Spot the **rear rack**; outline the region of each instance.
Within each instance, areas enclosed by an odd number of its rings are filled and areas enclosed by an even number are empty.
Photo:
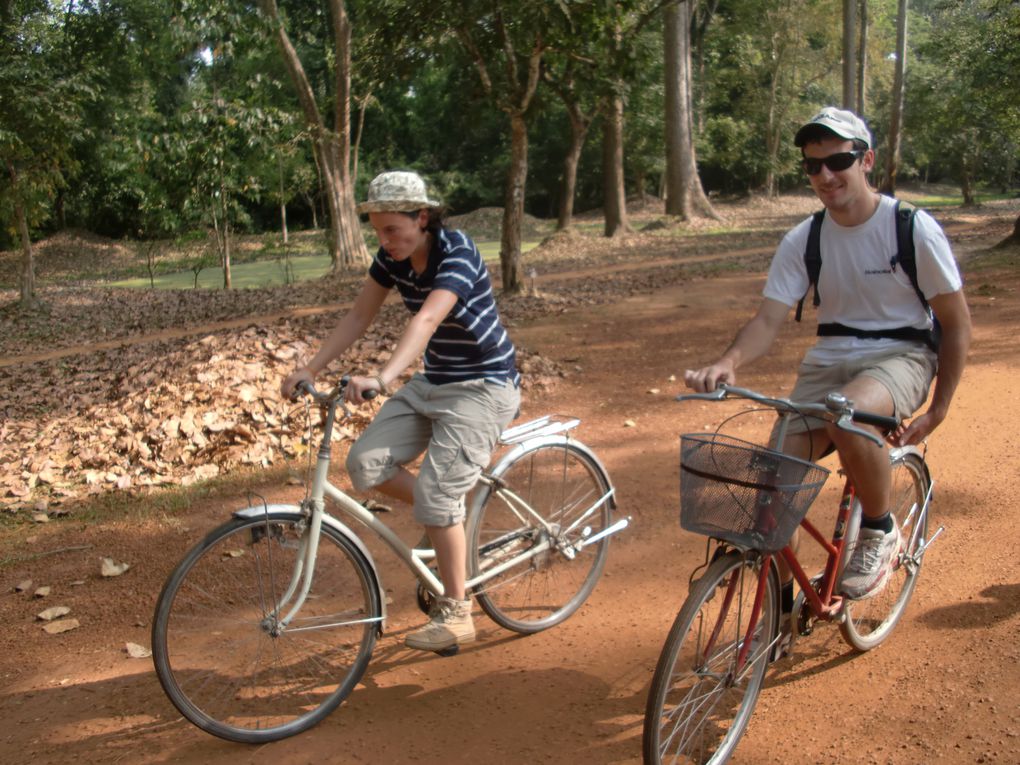
[[[500,443],[506,445],[519,443],[530,438],[557,434],[571,430],[580,424],[580,419],[568,416],[552,414],[522,424],[503,431],[499,438]]]

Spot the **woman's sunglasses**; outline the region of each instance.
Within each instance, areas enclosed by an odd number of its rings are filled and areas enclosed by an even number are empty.
[[[845,170],[852,166],[856,161],[865,155],[866,151],[862,150],[854,150],[852,151],[832,154],[822,158],[812,158],[806,157],[802,159],[802,166],[805,172],[809,175],[815,175],[821,172],[823,164],[832,172],[837,172]]]

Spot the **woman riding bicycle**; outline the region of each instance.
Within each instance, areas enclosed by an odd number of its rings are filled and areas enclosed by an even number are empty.
[[[350,450],[346,466],[356,491],[376,490],[412,505],[415,519],[424,525],[435,552],[445,595],[434,600],[427,625],[405,637],[408,647],[438,652],[475,639],[470,600],[466,592],[465,496],[488,463],[500,433],[518,414],[520,398],[515,349],[499,318],[487,269],[476,246],[464,232],[444,228],[442,204],[429,198],[423,178],[412,172],[393,171],[380,174],[370,184],[367,200],[357,206],[375,229],[380,245],[357,299],[310,361],[290,374],[280,386],[284,397],[292,397],[299,382],[311,380],[363,336],[394,286],[412,316],[389,359],[373,375],[352,377],[345,394],[351,403],[361,404],[369,391],[390,395],[389,386],[424,353],[425,369],[392,394]],[[403,467],[425,453],[418,477]]]

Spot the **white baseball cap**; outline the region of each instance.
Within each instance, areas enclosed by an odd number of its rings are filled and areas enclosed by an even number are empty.
[[[858,140],[864,142],[868,148],[872,148],[873,144],[872,136],[865,122],[851,111],[838,109],[834,107],[825,107],[808,122],[799,129],[795,136],[794,142],[796,147],[802,147],[810,141],[825,137],[828,132],[847,140]]]

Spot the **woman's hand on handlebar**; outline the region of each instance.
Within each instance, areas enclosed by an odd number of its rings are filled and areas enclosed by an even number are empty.
[[[684,376],[685,382],[689,388],[702,393],[711,393],[721,384],[734,385],[736,380],[735,371],[731,362],[720,360],[713,364],[696,370],[686,370]]]
[[[381,382],[376,376],[351,376],[348,381],[345,390],[345,398],[349,403],[356,404],[360,404],[385,392]]]
[[[281,382],[280,391],[285,400],[293,400],[297,398],[298,392],[298,384],[302,382],[312,384],[314,380],[314,376],[305,366],[297,369],[288,376]]]

